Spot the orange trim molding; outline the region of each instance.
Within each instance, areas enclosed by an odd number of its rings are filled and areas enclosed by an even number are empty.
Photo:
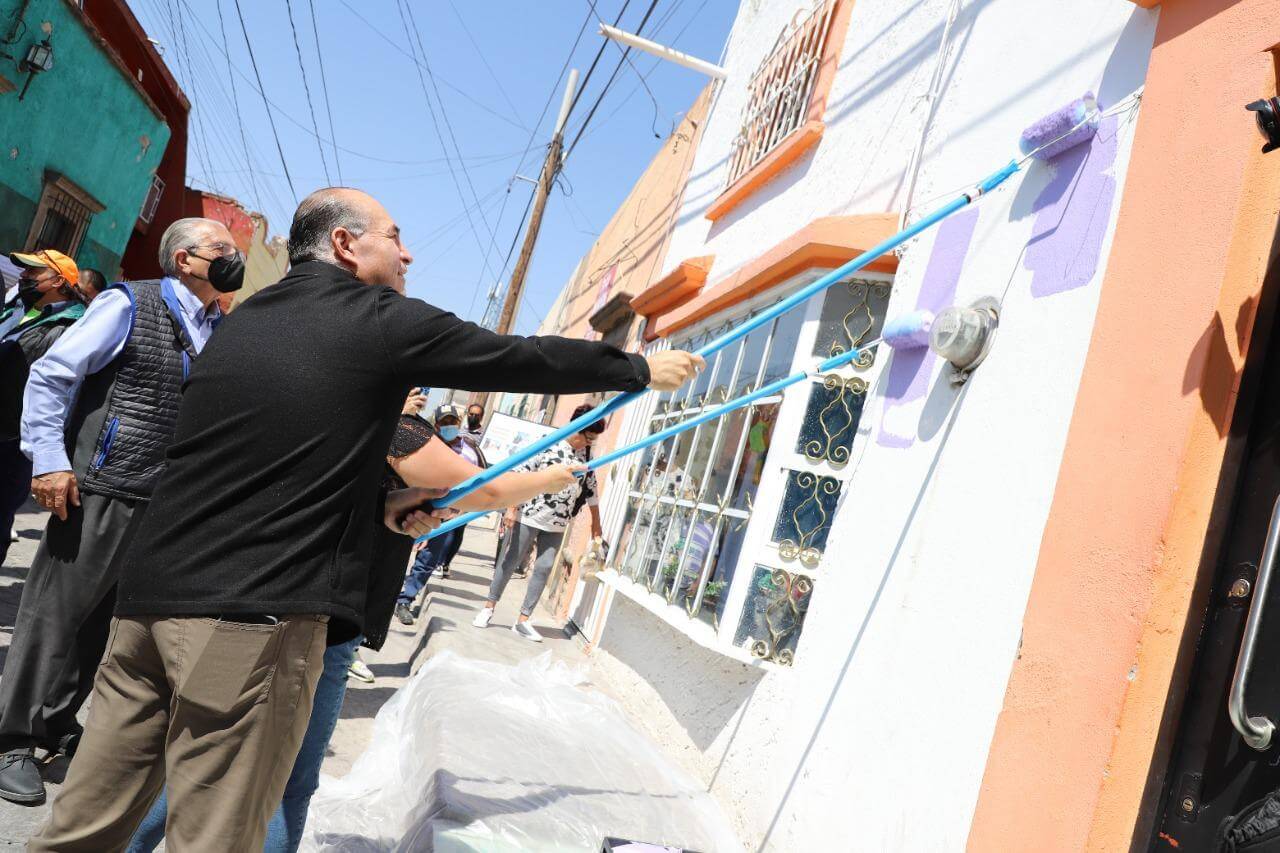
[[[769,152],[759,163],[743,174],[711,204],[705,215],[706,220],[717,221],[779,173],[791,165],[820,140],[825,127],[822,122],[810,120],[794,130]]]
[[[678,264],[675,269],[633,298],[630,303],[633,310],[638,314],[651,318],[655,315],[684,302],[698,293],[705,282],[714,261],[714,254],[689,259]]]
[[[837,267],[897,232],[897,213],[884,213],[819,218],[807,225],[689,301],[650,321],[653,337],[664,337],[767,290],[808,269]],[[885,254],[868,265],[867,271],[892,273],[896,271],[898,260],[894,254]]]

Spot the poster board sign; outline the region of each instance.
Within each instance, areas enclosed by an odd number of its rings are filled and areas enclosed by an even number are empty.
[[[481,450],[490,465],[506,459],[522,448],[536,440],[554,432],[555,428],[499,412],[493,412],[481,438],[480,445]],[[487,529],[495,529],[500,513],[492,513],[472,523]]]

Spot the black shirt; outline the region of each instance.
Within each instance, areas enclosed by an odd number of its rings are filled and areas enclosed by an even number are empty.
[[[640,389],[649,383],[645,359],[605,344],[552,337],[500,336],[384,286],[367,286],[336,265],[314,261],[298,265],[278,284],[263,290],[226,318],[203,351],[188,380],[167,467],[124,561],[116,612],[121,615],[170,615],[320,613],[331,615],[349,637],[362,628],[379,514],[380,479],[403,400],[412,386],[557,394]]]

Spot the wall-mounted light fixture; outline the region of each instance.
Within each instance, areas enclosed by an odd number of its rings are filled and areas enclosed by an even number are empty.
[[[1262,149],[1262,153],[1268,153],[1280,147],[1280,98],[1273,97],[1255,101],[1247,105],[1246,109],[1255,113],[1255,117],[1258,129],[1266,142]]]
[[[31,45],[19,66],[20,70],[29,74],[19,96],[19,101],[23,100],[33,79],[36,74],[50,70],[53,66],[53,53],[50,41],[47,37],[42,41]]]
[[[991,348],[999,319],[999,302],[991,297],[984,297],[965,307],[954,306],[941,310],[933,320],[930,331],[929,348],[949,363],[955,368],[950,381],[954,384],[963,384],[975,368],[985,359]]]

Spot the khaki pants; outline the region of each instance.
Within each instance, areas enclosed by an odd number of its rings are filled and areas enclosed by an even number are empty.
[[[287,616],[277,625],[244,624],[205,618],[120,618],[113,621],[106,654],[96,677],[86,730],[48,823],[28,844],[31,851],[118,851],[126,848],[135,830],[164,785],[168,790],[167,849],[174,851],[261,851],[269,818],[279,804],[308,722],[315,689],[323,664],[328,616]]]

